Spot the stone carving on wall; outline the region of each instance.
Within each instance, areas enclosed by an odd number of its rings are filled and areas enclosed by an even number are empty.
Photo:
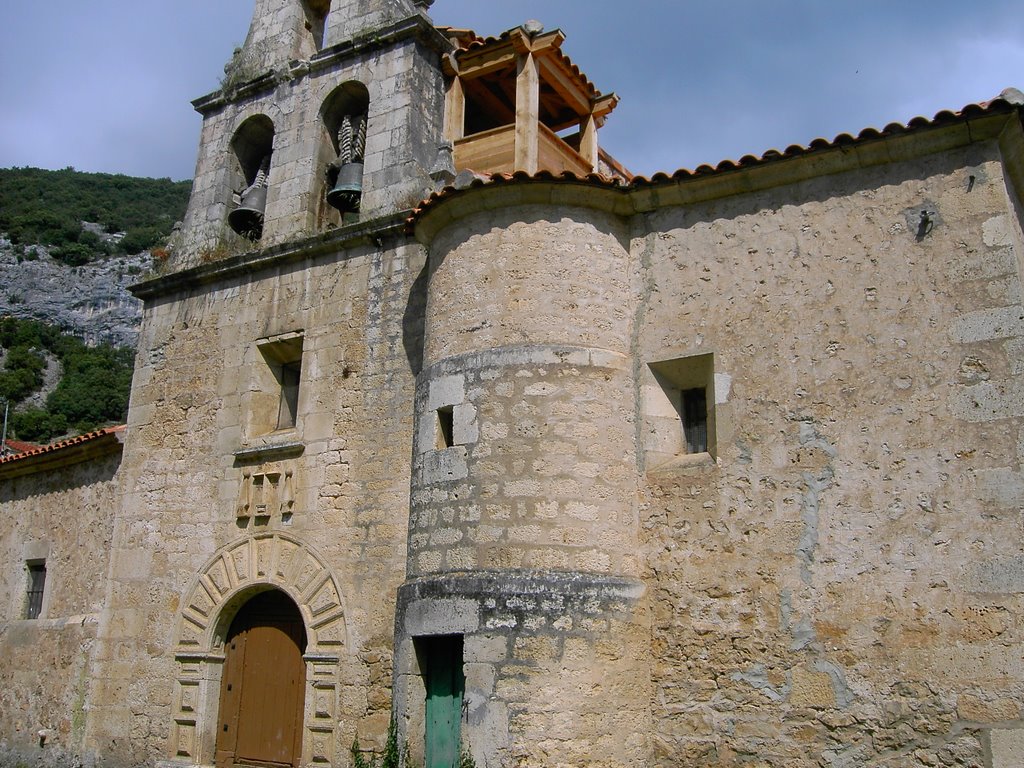
[[[265,523],[269,517],[280,517],[282,521],[289,521],[294,509],[293,473],[290,469],[267,472],[253,472],[246,469],[242,475],[239,492],[236,516],[240,521],[254,518]]]

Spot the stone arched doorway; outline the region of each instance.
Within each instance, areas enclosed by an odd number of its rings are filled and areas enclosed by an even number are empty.
[[[301,758],[304,705],[306,633],[302,616],[297,606],[285,593],[275,589],[257,594],[242,606],[232,621],[225,642],[224,663],[221,681],[216,749],[216,768],[232,768],[237,765],[298,766]]]
[[[334,764],[337,745],[335,734],[339,710],[338,671],[340,658],[350,644],[341,592],[328,564],[311,546],[283,533],[267,533],[236,540],[218,550],[200,570],[181,602],[177,647],[174,655],[177,669],[170,749],[175,761],[204,767],[217,763],[218,733],[223,731],[220,713],[221,682],[227,659],[227,642],[239,613],[260,594],[276,591],[284,594],[292,601],[303,621],[306,645],[302,658],[305,665],[304,710],[302,725],[302,763]]]

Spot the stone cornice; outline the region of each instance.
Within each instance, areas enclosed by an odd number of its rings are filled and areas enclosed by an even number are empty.
[[[452,45],[424,16],[416,14],[384,28],[326,48],[308,60],[294,60],[277,70],[266,72],[240,85],[226,89],[222,88],[196,99],[191,103],[198,113],[205,115],[229,104],[247,99],[253,96],[272,91],[279,83],[300,79],[308,74],[326,70],[354,57],[393,46],[406,40],[415,39],[441,54],[454,50]]]
[[[384,237],[398,237],[405,241],[404,227],[411,211],[405,210],[385,216],[345,226],[319,234],[186,269],[130,286],[129,290],[137,297],[146,301],[238,276],[365,245],[377,246]]]

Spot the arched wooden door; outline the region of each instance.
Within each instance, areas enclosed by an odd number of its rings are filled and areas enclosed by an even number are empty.
[[[301,757],[305,678],[304,654],[306,646],[305,628],[298,608],[284,593],[274,590],[257,595],[245,604],[232,622],[225,645],[225,659],[221,688],[216,755],[217,768],[239,766],[298,767]]]

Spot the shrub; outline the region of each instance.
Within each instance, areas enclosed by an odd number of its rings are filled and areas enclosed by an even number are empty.
[[[136,246],[140,239],[146,242],[136,251],[141,251],[170,234],[173,223],[183,217],[191,186],[190,182],[173,182],[168,179],[149,179],[107,174],[80,173],[70,168],[59,171],[49,171],[33,168],[0,169],[0,231],[7,233],[13,244],[41,244],[58,247],[82,241],[83,235],[80,222],[84,220],[99,222],[107,232],[138,231],[129,245]],[[147,229],[159,230],[155,235]]]
[[[51,255],[57,260],[69,266],[73,267],[82,266],[94,260],[97,254],[94,249],[79,243],[70,243],[51,250]]]
[[[14,413],[11,417],[10,424],[14,436],[21,440],[44,443],[68,432],[68,422],[61,414],[53,414],[38,408],[31,408],[24,411]]]
[[[8,349],[3,371],[0,371],[0,396],[10,402],[19,402],[38,390],[43,382],[43,374],[46,366],[45,359],[37,352],[25,346],[15,346]]]
[[[35,321],[5,317],[0,319],[0,346],[8,351],[0,376],[0,395],[16,405],[41,387],[46,366],[43,350],[47,350],[60,361],[63,371],[61,380],[47,398],[45,410],[35,408],[19,412],[15,428],[19,437],[28,440],[45,440],[54,435],[66,433],[70,424],[80,431],[89,431],[105,423],[121,421],[125,418],[130,390],[133,364],[132,350],[114,348],[107,345],[88,347],[78,338],[63,334],[57,328]]]

